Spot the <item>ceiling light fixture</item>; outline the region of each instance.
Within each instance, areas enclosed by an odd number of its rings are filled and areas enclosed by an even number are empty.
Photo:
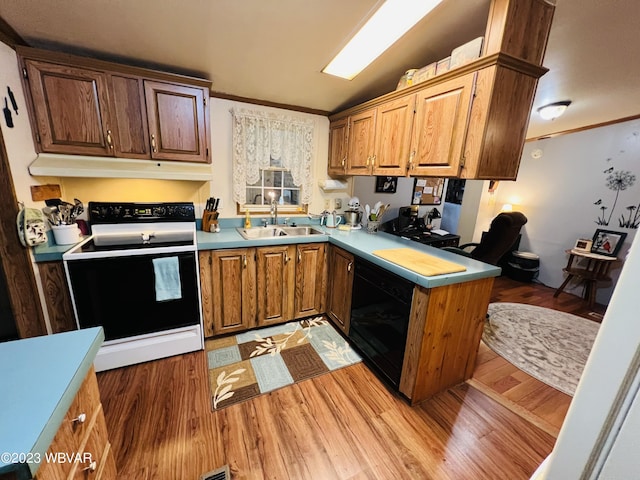
[[[413,0],[409,2],[405,0],[386,0],[373,15],[353,37],[334,59],[321,71],[325,73],[351,80],[423,18],[426,14],[439,4],[442,0]]]
[[[543,106],[537,109],[540,116],[545,120],[553,120],[557,118],[563,114],[572,101],[563,101],[557,102]]]

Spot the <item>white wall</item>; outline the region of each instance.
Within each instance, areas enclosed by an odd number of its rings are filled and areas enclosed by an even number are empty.
[[[554,288],[559,286],[564,278],[562,270],[568,260],[565,250],[572,248],[577,238],[592,238],[597,228],[623,232],[628,234],[619,256],[624,257],[637,230],[620,227],[618,220],[622,214],[628,215],[626,206],[640,206],[640,119],[527,143],[524,150],[517,181],[500,183],[493,197],[485,192],[481,200],[477,229],[485,228],[504,203],[510,203],[527,216],[528,222],[524,228],[520,249],[533,252],[540,256],[540,268],[539,281]],[[606,187],[606,179],[610,169],[614,171],[629,171],[637,176],[633,186],[621,191],[609,225],[599,225],[595,222],[601,213],[600,206],[607,206],[606,215],[607,219],[614,203],[615,192]],[[609,286],[599,287],[597,294],[598,303],[608,304],[616,281]],[[582,288],[578,287],[568,291],[581,296]],[[619,274],[620,264],[613,272],[614,280]],[[543,154],[539,159],[531,155],[536,151]]]
[[[640,435],[638,428],[638,402],[632,403],[637,394],[640,377],[638,353],[640,349],[640,324],[637,312],[638,298],[638,286],[640,282],[640,240],[636,239],[633,244],[592,349],[558,438],[545,470],[539,479],[556,480],[587,478],[627,479],[638,478],[639,459],[637,454]],[[592,457],[596,460],[594,474],[584,471]],[[599,476],[598,471],[602,465],[604,469]]]
[[[383,222],[390,220],[398,216],[398,208],[405,206],[410,206],[413,198],[413,194],[414,178],[398,177],[397,189],[395,194],[385,193],[375,193],[376,180],[376,176],[356,176],[352,178],[354,183],[353,188],[354,195],[359,198],[361,205],[369,204],[372,208],[376,202],[380,201],[391,206],[385,215]],[[423,216],[434,207],[438,209],[442,214],[443,208],[443,204],[439,205],[424,205],[419,207],[419,215]],[[440,224],[440,219],[434,219],[433,224],[437,229]]]
[[[244,108],[255,110],[277,112],[282,113],[283,109],[278,109],[215,98],[211,98],[210,107],[212,130],[211,134],[212,152],[212,167],[214,174],[214,180],[210,182],[208,196],[214,196],[221,199],[219,211],[222,217],[231,217],[236,216],[236,205],[232,199],[232,117],[230,112],[232,108]],[[325,192],[319,187],[318,182],[327,178],[329,121],[327,117],[296,112],[286,111],[288,115],[314,120],[315,124],[315,145],[313,155],[314,160],[313,173],[315,178],[309,212],[320,213],[325,207],[325,200],[329,200],[329,208],[333,208],[333,198],[349,197],[348,189],[342,192]]]
[[[11,109],[14,127],[10,129],[5,122],[4,116],[0,116],[0,124],[10,164],[11,172],[18,201],[24,202],[26,206],[44,207],[32,201],[29,186],[50,183],[56,180],[43,177],[37,179],[31,178],[26,167],[34,160],[36,155],[32,137],[25,99],[23,92],[20,73],[18,68],[17,57],[14,50],[0,41],[0,83],[2,95],[0,97],[0,105],[4,108],[4,98],[8,97],[6,89],[8,85],[14,94],[18,107],[18,114],[14,114],[9,101],[9,108]]]

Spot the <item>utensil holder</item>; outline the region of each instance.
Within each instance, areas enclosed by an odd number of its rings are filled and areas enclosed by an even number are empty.
[[[380,223],[379,221],[370,220],[367,224],[367,233],[369,233],[373,234],[377,233],[379,228]]]
[[[77,243],[80,239],[80,230],[76,224],[60,225],[56,225],[51,227],[53,232],[55,243],[58,245],[68,245]]]

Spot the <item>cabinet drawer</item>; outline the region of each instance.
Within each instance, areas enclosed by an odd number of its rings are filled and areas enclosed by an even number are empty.
[[[100,405],[95,415],[95,419],[92,423],[86,443],[82,449],[78,450],[81,460],[73,465],[74,469],[68,479],[81,480],[97,479],[102,469],[101,464],[108,442],[107,428],[102,409]]]
[[[96,376],[92,366],[89,372],[68,411],[63,421],[61,429],[65,427],[70,429],[72,438],[70,446],[78,450],[90,426],[91,421],[96,411],[100,406],[100,399]]]
[[[92,420],[97,412],[104,419],[101,408],[96,376],[92,366],[65,416],[48,450],[48,454],[55,456],[60,455],[74,455],[79,452],[92,424]],[[62,460],[55,462],[49,462],[43,461],[37,472],[37,480],[66,480],[75,464],[71,461]],[[80,415],[84,413],[84,421],[80,421]]]

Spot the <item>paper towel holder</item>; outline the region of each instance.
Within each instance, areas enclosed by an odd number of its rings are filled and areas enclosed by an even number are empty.
[[[324,180],[320,180],[318,183],[321,189],[325,191],[329,191],[348,190],[348,183],[345,181],[333,179],[326,179]]]

